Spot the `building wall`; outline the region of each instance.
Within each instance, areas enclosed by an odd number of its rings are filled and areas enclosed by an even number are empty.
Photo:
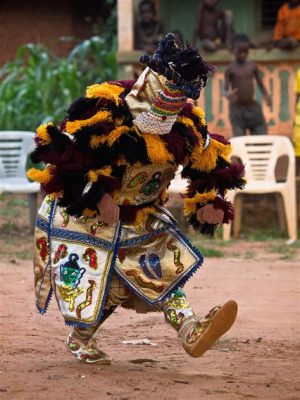
[[[49,1],[31,0],[1,0],[0,5],[0,36],[1,40],[0,65],[14,58],[17,49],[21,44],[30,43],[37,43],[42,44],[48,47],[56,54],[60,56],[66,55],[71,48],[79,41],[92,36],[92,25],[97,19],[102,11],[100,0],[53,0]],[[97,9],[97,2],[100,6]]]
[[[161,17],[166,31],[178,30],[182,32],[185,40],[191,40],[192,38],[193,30],[195,29],[197,17],[197,10],[202,1],[196,0],[189,0],[185,1],[179,0],[160,0]],[[220,9],[228,9],[232,10],[234,17],[234,25],[237,32],[245,33],[252,37],[256,34],[259,23],[256,18],[257,8],[259,4],[257,0],[221,0]]]

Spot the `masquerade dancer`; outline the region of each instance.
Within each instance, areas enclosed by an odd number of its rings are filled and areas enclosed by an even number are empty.
[[[38,214],[35,236],[36,253],[34,260],[36,303],[40,313],[45,313],[53,291],[65,322],[73,327],[66,343],[70,352],[80,361],[107,364],[111,362],[109,356],[99,349],[95,340],[95,333],[118,306],[134,309],[138,312],[161,311],[167,323],[175,329],[185,351],[193,357],[199,357],[232,326],[237,314],[237,303],[232,300],[214,308],[202,318],[197,317],[183,291],[184,284],[203,263],[203,256],[188,241],[169,212],[163,208],[167,198],[167,189],[178,167],[182,165],[182,177],[188,179],[189,184],[185,197],[184,211],[191,225],[198,233],[213,234],[218,224],[229,222],[233,215],[232,205],[224,199],[226,189],[243,188],[243,166],[229,163],[230,144],[222,137],[208,132],[203,112],[188,99],[197,99],[206,83],[211,67],[203,61],[197,50],[191,47],[179,49],[173,34],[168,34],[160,43],[153,57],[145,55],[140,59],[147,67],[137,81],[113,81],[89,86],[84,96],[75,101],[69,108],[67,117],[59,126],[49,123],[38,127],[36,137],[37,148],[32,155],[33,162],[44,162],[46,166],[43,172],[32,168],[27,176],[39,182],[46,196]]]

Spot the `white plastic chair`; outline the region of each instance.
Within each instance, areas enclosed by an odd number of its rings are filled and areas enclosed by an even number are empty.
[[[39,183],[31,183],[26,176],[26,164],[28,155],[32,152],[35,146],[33,138],[35,133],[23,131],[0,131],[0,194],[4,192],[19,193],[28,193],[30,227],[33,231],[35,221],[37,206],[37,192],[39,192]]]
[[[234,237],[238,237],[240,229],[241,221],[242,204],[241,195],[237,196],[239,194],[256,194],[277,193],[277,207],[279,207],[279,216],[280,228],[284,228],[286,223],[289,237],[291,241],[297,240],[297,222],[296,199],[295,156],[291,142],[287,137],[281,136],[270,136],[252,135],[250,136],[237,137],[231,139],[232,149],[232,157],[238,157],[245,165],[245,174],[247,183],[244,190],[228,191],[227,198],[233,203],[235,203],[235,219],[233,225]],[[287,156],[288,160],[288,168],[285,182],[276,182],[275,169],[278,159],[283,156]],[[223,240],[230,240],[231,224],[225,224],[223,227]],[[284,210],[284,215],[282,212],[282,207]]]
[[[181,178],[181,173],[183,168],[181,165],[176,172],[175,175],[174,179],[172,180],[170,185],[168,188],[168,193],[182,194],[183,195],[185,193],[187,186],[188,183],[186,179]]]

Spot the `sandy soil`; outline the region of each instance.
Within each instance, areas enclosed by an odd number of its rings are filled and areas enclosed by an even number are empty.
[[[40,400],[53,399],[57,400],[106,399],[116,400],[151,399],[210,399],[214,400],[257,399],[300,400],[299,320],[300,278],[299,263],[279,260],[219,259],[210,258],[186,287],[191,302],[199,314],[204,313],[214,305],[230,298],[235,298],[240,306],[238,318],[235,325],[219,343],[199,359],[191,359],[181,347],[174,331],[165,324],[161,314],[138,315],[133,312],[120,309],[104,324],[99,340],[100,346],[114,358],[111,366],[86,365],[78,362],[67,351],[63,343],[70,328],[65,326],[53,299],[48,313],[42,317],[35,311],[32,282],[32,269],[30,260],[15,260],[11,263],[0,262],[1,286],[1,335],[0,400]],[[150,338],[157,346],[135,345],[124,345],[122,340]]]

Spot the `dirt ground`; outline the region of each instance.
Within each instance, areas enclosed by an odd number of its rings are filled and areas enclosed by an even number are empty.
[[[190,358],[181,347],[174,330],[166,325],[161,314],[140,315],[120,308],[104,323],[98,341],[101,348],[113,357],[112,366],[86,365],[78,362],[66,349],[64,342],[69,330],[64,324],[53,298],[47,314],[40,317],[34,305],[32,266],[30,258],[30,234],[25,228],[15,232],[14,239],[9,240],[10,234],[17,227],[7,226],[3,216],[0,235],[0,271],[1,279],[0,312],[1,347],[0,358],[0,400],[87,400],[141,400],[153,398],[158,400],[191,399],[233,400],[237,399],[286,400],[300,399],[300,361],[299,357],[300,317],[300,259],[298,249],[294,251],[292,259],[284,253],[268,251],[269,243],[240,241],[227,244],[229,250],[223,258],[208,257],[203,267],[185,286],[190,301],[199,315],[206,313],[212,306],[232,297],[239,302],[239,313],[235,325],[215,346],[199,359]],[[150,339],[156,346],[122,344],[123,340]]]

